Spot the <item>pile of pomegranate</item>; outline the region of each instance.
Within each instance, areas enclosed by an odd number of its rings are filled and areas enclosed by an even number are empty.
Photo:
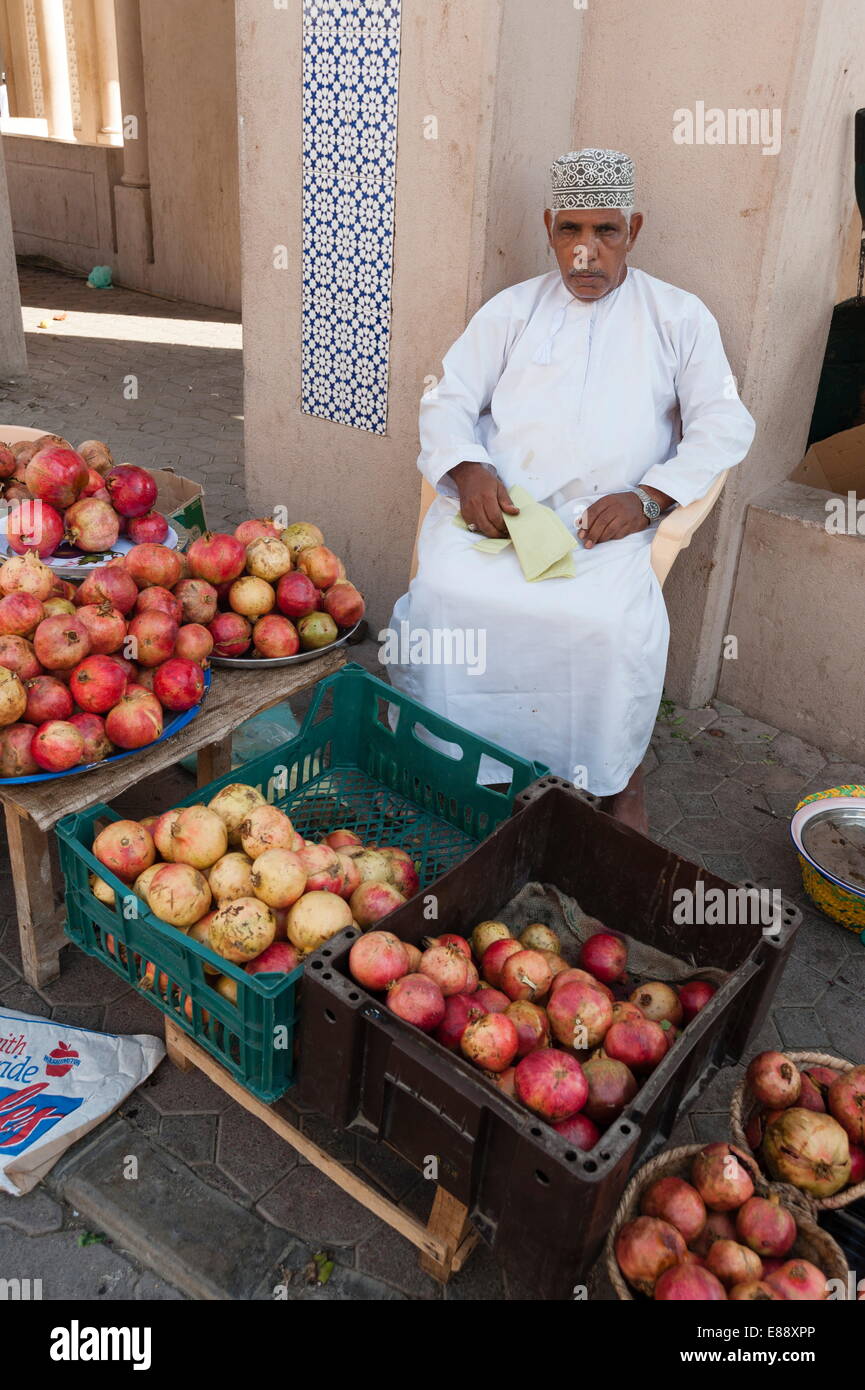
[[[812,1263],[792,1253],[797,1236],[797,1221],[774,1192],[767,1198],[754,1193],[758,1170],[752,1159],[731,1143],[720,1141],[705,1146],[691,1161],[690,1182],[679,1176],[662,1176],[649,1183],[640,1194],[640,1215],[621,1226],[613,1245],[620,1272],[634,1291],[659,1301],[819,1301],[828,1298],[827,1274]]]
[[[769,1176],[777,1181],[789,1182],[815,1198],[824,1198],[865,1181],[865,1066],[860,1065],[846,1071],[812,1064],[800,1070],[792,1059],[777,1051],[764,1051],[753,1058],[746,1071],[746,1089],[757,1106],[745,1127],[745,1137]]]
[[[256,787],[235,782],[220,789],[210,802],[169,810],[161,815],[110,823],[95,837],[92,849],[95,857],[161,920],[212,950],[216,959],[204,969],[215,976],[214,988],[236,1004],[236,981],[218,970],[220,958],[241,966],[249,973],[291,973],[305,957],[347,926],[370,927],[419,890],[417,870],[407,851],[391,846],[365,847],[356,833],[347,829],[332,830],[320,843],[303,839],[285,812],[268,802]],[[89,887],[99,901],[116,906],[114,887],[93,873]],[[144,967],[142,987],[166,992],[171,986],[164,975],[155,983],[152,964]],[[118,946],[109,936],[105,946],[113,956]]]
[[[235,658],[247,655],[268,659],[283,658],[328,646],[338,638],[340,629],[352,628],[363,616],[365,607],[360,591],[347,579],[344,564],[326,545],[321,529],[309,523],[294,523],[281,531],[270,519],[244,520],[232,535],[205,535],[191,544],[188,553],[191,576],[206,589],[213,608],[206,618],[215,656]]]
[[[385,994],[388,1009],[479,1067],[504,1094],[542,1118],[575,1147],[589,1151],[637,1094],[640,1084],[674,1045],[681,1026],[690,1022],[716,991],[709,983],[695,980],[678,988],[654,980],[632,989],[625,981],[628,946],[623,938],[604,929],[587,938],[581,949],[578,969],[567,966],[557,934],[546,924],[530,923],[516,939],[506,923],[486,920],[475,927],[469,939],[450,933],[426,940],[423,951],[385,931],[371,931],[355,943],[349,957],[349,973],[364,989]]]
[[[34,441],[7,445],[0,443],[0,487],[4,501],[11,506],[7,524],[7,545],[18,556],[32,551],[44,560],[60,550],[72,559],[83,554],[103,554],[112,550],[121,534],[134,544],[145,542],[162,543],[169,531],[167,520],[153,508],[157,495],[157,486],[149,471],[131,464],[115,465],[109,447],[101,441],[87,440],[76,448],[59,435],[47,434]]]

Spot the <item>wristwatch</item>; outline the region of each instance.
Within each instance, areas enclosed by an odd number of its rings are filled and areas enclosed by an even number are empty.
[[[644,513],[650,526],[661,516],[661,508],[659,503],[653,498],[642,488],[638,486],[633,488],[641,502]]]

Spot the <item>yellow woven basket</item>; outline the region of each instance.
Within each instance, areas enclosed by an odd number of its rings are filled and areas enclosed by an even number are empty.
[[[837,885],[828,879],[799,853],[798,857],[805,891],[818,908],[845,928],[859,934],[865,926],[865,903],[862,898]],[[802,799],[796,806],[796,811],[810,802],[835,797],[865,797],[865,785],[846,785],[814,793]]]

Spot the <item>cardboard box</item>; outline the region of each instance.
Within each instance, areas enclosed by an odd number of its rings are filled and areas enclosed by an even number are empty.
[[[860,497],[865,497],[865,426],[858,426],[814,443],[808,450],[804,458],[791,475],[789,480],[834,493],[846,494],[851,490]]]
[[[180,549],[185,549],[187,545],[204,533],[208,529],[204,509],[204,491],[201,485],[175,472],[170,468],[148,470],[157,483],[158,491],[154,509],[165,517],[178,533]]]

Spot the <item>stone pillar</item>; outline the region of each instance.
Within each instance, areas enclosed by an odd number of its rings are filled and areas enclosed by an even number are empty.
[[[101,144],[119,145],[123,143],[117,38],[113,0],[92,0],[93,25],[99,105],[99,126],[96,140]]]
[[[27,370],[27,359],[22,321],[19,288],[10,209],[6,181],[5,162],[2,155],[2,142],[0,142],[0,376],[5,377],[25,374]]]
[[[34,0],[44,96],[49,138],[70,141],[74,139],[72,104],[63,0]]]
[[[123,128],[123,173],[120,183],[115,189],[115,210],[117,226],[118,267],[123,278],[125,263],[135,276],[141,263],[153,263],[153,255],[146,100],[139,0],[114,0],[118,61]]]

